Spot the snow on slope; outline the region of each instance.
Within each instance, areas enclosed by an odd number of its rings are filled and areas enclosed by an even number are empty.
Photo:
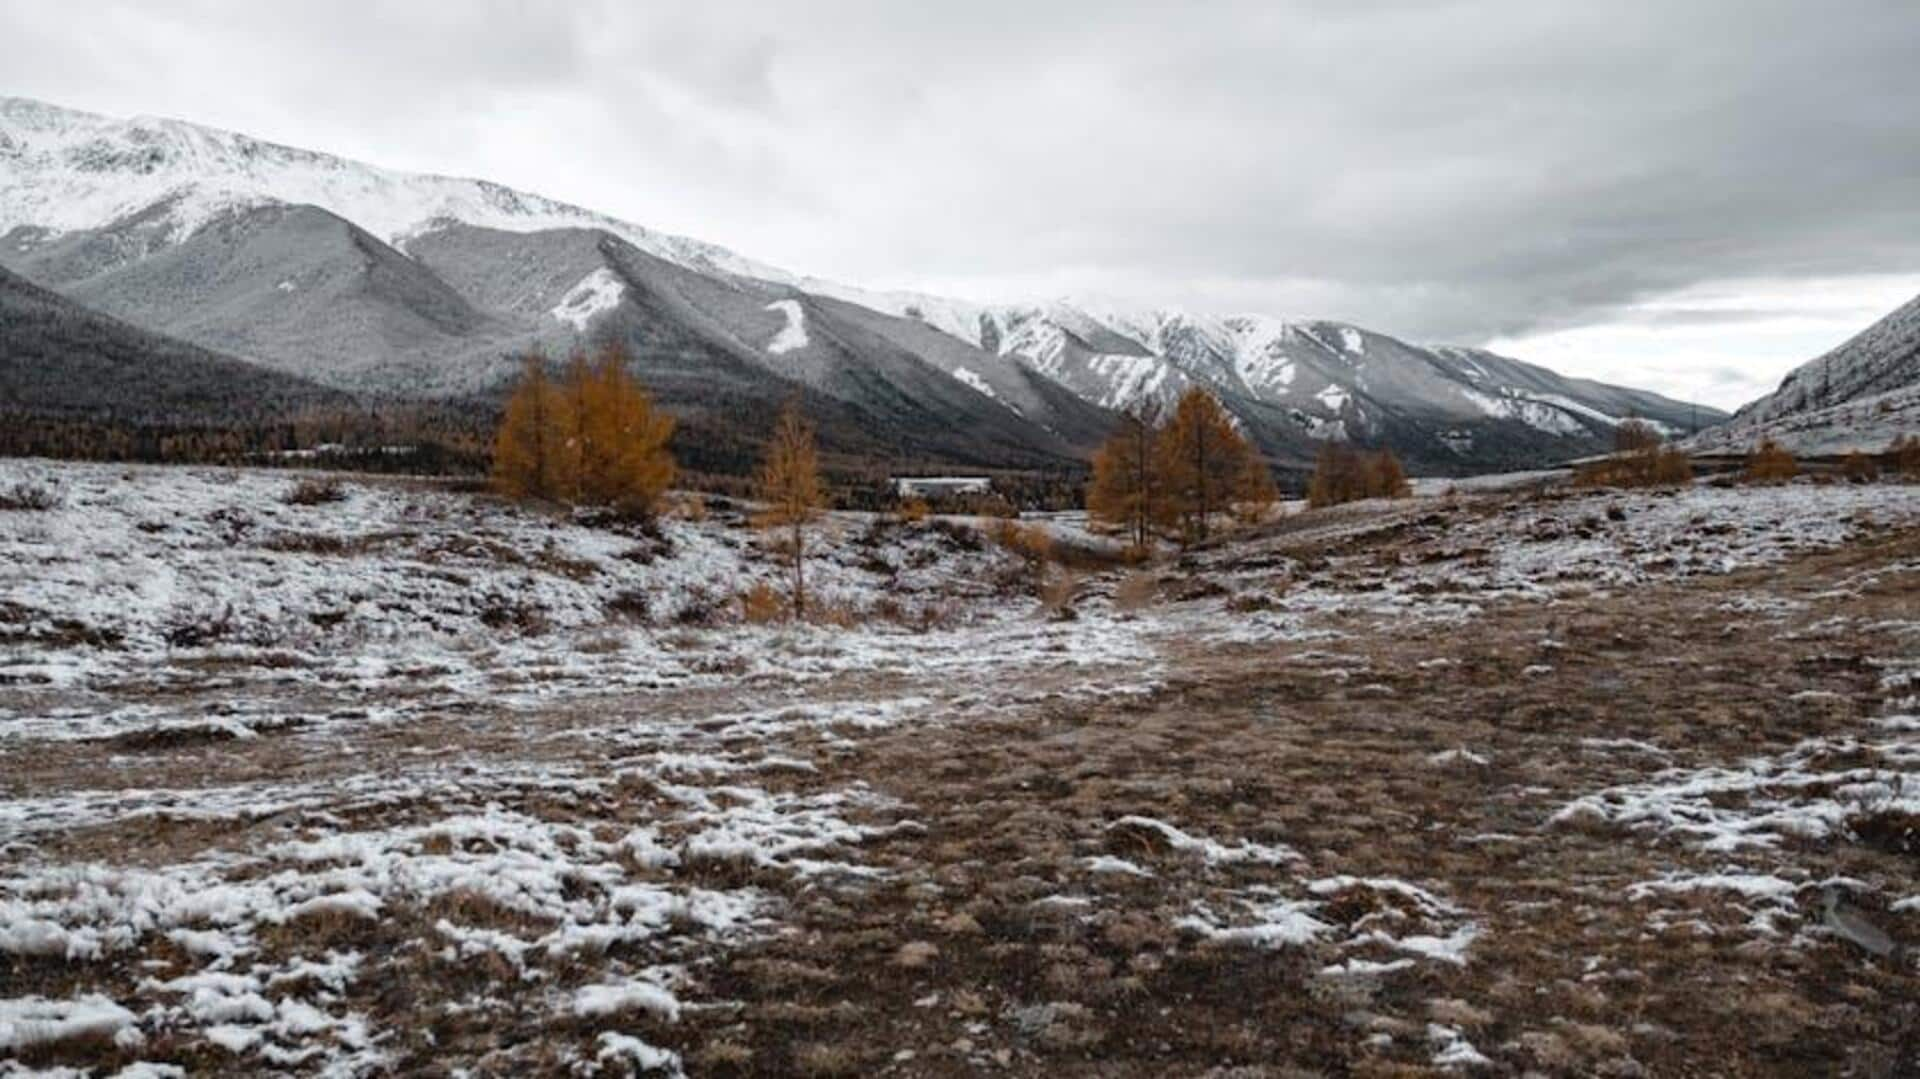
[[[805,322],[805,313],[799,301],[788,299],[775,301],[766,305],[765,309],[782,314],[787,320],[766,347],[766,351],[774,355],[781,355],[799,348],[805,348],[809,343]]]
[[[1904,434],[1920,435],[1920,297],[1916,297],[1836,348],[1790,372],[1775,392],[1741,408],[1728,424],[1704,432],[1689,445],[1705,452],[1742,452],[1763,438],[1773,438],[1797,453],[1824,454],[1884,450],[1893,439]]]
[[[95,228],[164,202],[176,241],[228,210],[272,203],[309,204],[331,211],[404,250],[406,240],[449,218],[475,226],[521,232],[572,227],[605,229],[654,255],[695,268],[777,280],[791,276],[705,242],[661,233],[571,205],[485,181],[400,172],[172,119],[140,118],[121,120],[18,98],[0,97],[0,237],[22,226],[58,233]]]
[[[594,271],[569,290],[550,312],[554,319],[572,326],[578,332],[584,332],[595,317],[617,306],[625,291],[625,285],[610,269],[603,267]]]
[[[1092,308],[1062,302],[1042,308],[1005,308],[987,312],[985,345],[1019,359],[1094,402],[1113,409],[1163,409],[1190,385],[1207,386],[1234,408],[1237,401],[1277,407],[1292,416],[1295,435],[1315,438],[1377,435],[1391,416],[1416,416],[1432,422],[1469,425],[1491,421],[1518,423],[1546,437],[1584,444],[1601,439],[1628,416],[1637,415],[1668,431],[1684,430],[1688,408],[1654,396],[1560,377],[1549,371],[1475,350],[1448,347],[1424,348],[1342,323],[1291,321],[1256,315],[1213,318],[1180,311],[1131,312]],[[1473,453],[1474,439],[1461,438],[1457,453]]]

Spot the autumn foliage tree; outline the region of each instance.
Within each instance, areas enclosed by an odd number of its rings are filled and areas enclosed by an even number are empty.
[[[1742,476],[1745,482],[1759,484],[1775,484],[1790,481],[1799,474],[1798,463],[1789,451],[1771,438],[1764,438],[1747,456]]]
[[[1144,548],[1149,541],[1161,493],[1155,456],[1156,430],[1143,413],[1127,412],[1093,458],[1091,480],[1086,496],[1088,512],[1096,520],[1125,528],[1135,548]]]
[[[1402,498],[1411,494],[1411,487],[1401,463],[1391,451],[1363,452],[1344,442],[1330,440],[1322,444],[1317,456],[1315,469],[1309,484],[1308,505],[1318,508],[1370,498]]]
[[[792,606],[795,617],[804,617],[806,605],[804,566],[806,525],[817,518],[825,501],[818,472],[814,432],[801,416],[797,403],[790,400],[782,411],[766,450],[759,478],[759,494],[766,505],[755,521],[762,528],[784,531],[783,554],[787,557],[792,584]]]
[[[626,512],[651,515],[675,476],[675,463],[667,446],[675,426],[673,418],[655,407],[649,394],[628,372],[626,354],[615,345],[602,351],[592,363],[577,355],[568,366],[566,393],[575,426],[578,447],[575,456],[577,475],[575,501],[591,505],[613,506]]]
[[[1207,539],[1214,515],[1224,511],[1265,506],[1276,498],[1272,482],[1258,454],[1240,433],[1214,395],[1196,386],[1184,392],[1155,440],[1154,461],[1161,492],[1154,515],[1162,522],[1177,525],[1184,539],[1190,541]]]
[[[569,504],[609,506],[630,514],[651,515],[671,482],[676,469],[668,445],[675,421],[655,406],[650,396],[628,372],[625,353],[612,345],[592,359],[576,353],[559,381],[552,378],[542,357],[528,356],[520,382],[508,403],[495,442],[493,477],[497,490],[511,497],[548,499]]]
[[[496,436],[493,463],[493,482],[499,492],[513,498],[555,498],[570,486],[569,479],[572,470],[566,458],[570,455],[573,423],[566,396],[549,376],[544,357],[535,354],[525,357],[522,377],[508,402]]]

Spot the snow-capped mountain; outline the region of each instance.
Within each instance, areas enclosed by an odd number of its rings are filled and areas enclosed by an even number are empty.
[[[1690,444],[1701,451],[1740,452],[1768,436],[1798,453],[1821,454],[1882,450],[1900,434],[1920,434],[1920,299],[1919,295],[1836,348],[1790,372],[1773,393],[1740,408],[1729,423],[1702,433]]]
[[[1109,417],[1011,359],[979,351],[926,326],[797,288],[794,277],[717,248],[481,181],[406,174],[171,120],[115,120],[18,99],[0,99],[0,264],[115,318],[345,390],[418,396],[483,393],[503,383],[529,348],[562,354],[582,338],[615,338],[629,347],[648,382],[676,409],[735,426],[796,391],[810,396],[832,445],[988,464],[1064,463],[1098,438]]]
[[[420,396],[480,393],[502,384],[525,349],[561,352],[583,337],[620,339],[669,404],[715,414],[748,412],[797,390],[837,403],[851,429],[896,449],[987,463],[1068,459],[1097,441],[1115,409],[1157,407],[1196,383],[1216,391],[1269,453],[1284,461],[1306,461],[1317,438],[1391,444],[1419,466],[1449,471],[1507,467],[1578,455],[1605,445],[1617,420],[1635,414],[1676,430],[1719,417],[1656,396],[1590,383],[1475,350],[1419,347],[1344,324],[1093,310],[1079,304],[1009,307],[847,286],[790,273],[719,248],[480,180],[402,173],[175,120],[113,119],[21,99],[0,98],[0,265],[117,319],[343,390]]]
[[[20,98],[0,96],[0,236],[25,228],[13,244],[33,243],[36,234],[81,231],[147,213],[156,241],[182,242],[206,223],[236,211],[278,204],[309,205],[324,209],[397,247],[447,221],[512,231],[589,227],[611,232],[649,253],[690,267],[775,279],[781,271],[752,262],[714,245],[658,232],[560,202],[479,180],[399,172],[173,119],[115,119]]]
[[[1686,433],[1722,415],[1647,393],[1571,378],[1483,350],[1417,346],[1351,325],[1325,321],[1287,321],[1261,316],[1206,318],[1183,312],[1092,312],[1076,305],[1058,304],[1043,308],[1013,308],[984,312],[982,346],[1016,357],[1107,409],[1161,410],[1189,386],[1201,385],[1220,395],[1276,454],[1300,451],[1303,443],[1329,438],[1393,444],[1434,468],[1501,454],[1518,460],[1553,455],[1555,444],[1603,443],[1622,420],[1635,416],[1673,433]]]

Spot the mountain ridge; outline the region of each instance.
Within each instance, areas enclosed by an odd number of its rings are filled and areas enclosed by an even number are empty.
[[[1677,433],[1721,415],[1638,391],[1579,380],[1480,350],[1419,346],[1348,324],[1178,312],[1094,312],[1072,304],[997,305],[843,285],[787,272],[721,248],[482,180],[404,173],[177,120],[120,120],[17,98],[0,98],[0,263],[114,316],[351,391],[471,394],[499,385],[524,350],[563,351],[579,340],[617,339],[629,346],[644,377],[683,380],[682,403],[698,406],[700,363],[720,382],[807,386],[924,445],[957,446],[955,432],[1026,457],[1072,459],[1096,444],[1114,409],[1156,409],[1191,384],[1214,390],[1278,463],[1303,465],[1324,437],[1390,444],[1428,471],[1468,471],[1536,464],[1603,448],[1619,420],[1636,415]],[[320,239],[302,246],[282,235],[299,226]]]

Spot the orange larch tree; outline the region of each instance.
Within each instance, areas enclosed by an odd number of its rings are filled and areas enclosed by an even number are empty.
[[[613,506],[625,512],[646,515],[653,513],[673,478],[676,467],[667,445],[675,428],[673,419],[655,407],[649,394],[628,372],[626,353],[616,345],[608,345],[591,363],[577,356],[568,370],[568,395],[573,405],[578,437],[578,469],[577,500],[585,504]]]
[[[1160,495],[1155,463],[1155,443],[1158,432],[1143,414],[1130,411],[1122,414],[1119,423],[1092,459],[1092,475],[1087,494],[1087,510],[1097,520],[1126,528],[1133,546],[1143,549],[1149,541]]]
[[[790,400],[782,411],[766,451],[759,480],[759,493],[766,505],[756,519],[760,527],[787,531],[783,543],[792,582],[792,604],[795,617],[805,616],[805,526],[817,518],[825,501],[819,478],[814,433],[802,417],[797,402]]]
[[[544,357],[532,353],[524,358],[522,376],[507,404],[494,444],[493,481],[497,490],[512,498],[553,498],[561,494],[569,423],[564,421],[569,410],[565,396],[549,377]]]
[[[1275,497],[1271,479],[1257,453],[1241,434],[1217,399],[1205,390],[1195,386],[1184,393],[1156,439],[1155,460],[1163,494],[1160,504],[1161,520],[1178,524],[1186,541],[1207,539],[1213,516],[1240,503],[1255,505],[1270,504]]]

